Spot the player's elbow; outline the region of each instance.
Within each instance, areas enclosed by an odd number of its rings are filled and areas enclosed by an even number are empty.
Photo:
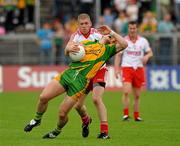
[[[124,49],[128,47],[128,45],[127,41],[123,41],[123,47],[122,45],[123,49]]]
[[[128,43],[124,40],[120,45],[121,47],[121,51],[127,48],[128,47]]]
[[[69,54],[66,48],[65,47],[64,53],[67,57]]]
[[[154,55],[152,51],[151,52],[151,57],[155,56]]]
[[[149,56],[149,58],[153,57],[153,53],[154,52],[150,51]]]

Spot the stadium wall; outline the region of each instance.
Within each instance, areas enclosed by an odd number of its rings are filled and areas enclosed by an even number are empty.
[[[11,91],[36,91],[40,90],[45,87],[50,80],[57,74],[67,68],[67,66],[0,66],[0,91],[6,92]],[[162,91],[180,91],[180,66],[153,66],[155,67],[148,66],[146,69],[146,85],[145,89],[149,90]],[[108,71],[106,77],[107,84],[106,89],[109,90],[121,90],[122,86],[121,78],[117,79],[114,76],[114,69],[112,66],[108,66]]]

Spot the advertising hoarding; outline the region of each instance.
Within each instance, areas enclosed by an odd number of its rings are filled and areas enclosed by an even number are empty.
[[[3,91],[33,91],[40,90],[46,86],[54,76],[61,72],[67,68],[66,66],[3,66],[2,69],[2,75],[0,75],[4,77],[2,78],[3,86]],[[114,68],[112,67],[108,67],[108,71],[106,75],[107,85],[106,84],[107,89],[112,90],[117,90],[121,88],[122,86],[122,84],[121,79],[116,79],[114,76]]]

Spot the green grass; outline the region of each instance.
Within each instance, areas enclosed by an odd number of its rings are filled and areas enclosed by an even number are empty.
[[[0,93],[0,146],[103,146],[172,146],[180,146],[180,92],[145,92],[142,94],[141,105],[141,115],[144,120],[143,122],[134,122],[132,118],[129,122],[121,121],[122,114],[121,93],[119,92],[106,92],[104,96],[104,101],[108,109],[109,127],[109,133],[112,139],[106,140],[102,140],[96,139],[96,136],[99,132],[99,121],[97,117],[97,113],[91,99],[91,95],[88,96],[86,103],[89,112],[93,119],[93,121],[90,127],[90,134],[88,138],[81,138],[81,122],[79,117],[75,110],[71,110],[69,117],[69,123],[64,127],[63,131],[56,139],[50,140],[45,140],[41,137],[46,133],[55,128],[57,120],[58,107],[63,98],[63,95],[50,102],[48,109],[43,118],[41,126],[28,133],[23,132],[24,126],[33,118],[39,93],[37,92],[17,92],[15,93]],[[131,104],[131,114],[132,112],[132,102]]]

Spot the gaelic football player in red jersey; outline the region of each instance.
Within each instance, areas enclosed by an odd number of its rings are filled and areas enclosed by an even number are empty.
[[[123,103],[123,120],[129,120],[129,101],[130,103],[129,95],[132,91],[133,92],[134,100],[134,120],[137,121],[142,121],[142,120],[139,113],[140,99],[141,90],[145,83],[145,78],[144,69],[143,67],[153,55],[153,53],[149,45],[148,41],[137,33],[138,27],[136,22],[129,22],[128,27],[128,34],[125,38],[128,44],[128,47],[120,53],[116,54],[114,62],[115,70],[115,75],[117,78],[120,73],[119,66],[121,60],[122,81],[123,83],[123,95],[122,99]]]
[[[92,99],[95,106],[96,107],[100,122],[100,133],[98,136],[98,138],[105,138],[109,137],[108,134],[108,126],[107,111],[104,103],[102,98],[105,88],[106,83],[105,82],[105,75],[107,71],[106,65],[104,65],[97,73],[95,77],[92,79],[88,88],[89,91],[87,93],[92,90]],[[77,42],[78,43],[85,40],[95,41],[99,41],[102,37],[102,33],[101,35],[95,28],[92,28],[92,23],[89,15],[85,13],[83,13],[78,16],[78,29],[71,37],[69,41],[69,43],[73,42]],[[84,104],[84,98],[77,103],[75,107],[81,117],[83,123],[82,126],[82,135],[83,137],[87,137],[89,133],[89,125],[91,121],[91,119],[88,115],[86,111],[86,107]],[[76,51],[76,47],[75,50],[73,51]]]

